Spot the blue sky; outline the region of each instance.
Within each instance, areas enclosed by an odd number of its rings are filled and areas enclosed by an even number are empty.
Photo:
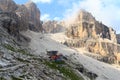
[[[70,18],[71,16],[71,15],[75,13],[80,9],[84,9],[90,12],[96,19],[97,20],[101,22],[110,27],[111,27],[116,30],[117,33],[120,33],[120,7],[119,3],[120,5],[120,0],[31,0],[36,3],[41,12],[41,20],[60,20],[65,18],[69,16]],[[28,1],[30,0],[13,0],[18,4],[23,4]]]

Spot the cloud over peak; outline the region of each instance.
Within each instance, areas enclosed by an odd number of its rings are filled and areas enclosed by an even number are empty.
[[[45,3],[49,3],[53,0],[30,0],[36,3],[40,3],[38,2]]]
[[[41,20],[44,21],[50,20],[50,15],[48,14],[44,14],[41,16]]]
[[[89,12],[93,14],[92,15],[97,19],[95,20],[101,21],[106,25],[111,27],[111,26],[118,32],[120,32],[120,27],[119,29],[120,21],[120,16],[119,18],[120,12],[120,6],[116,4],[120,3],[120,1],[118,0],[118,2],[115,0],[81,0],[77,2],[73,2],[72,7],[66,10],[65,16],[66,16],[77,13],[77,11],[81,10],[79,9],[84,9]]]

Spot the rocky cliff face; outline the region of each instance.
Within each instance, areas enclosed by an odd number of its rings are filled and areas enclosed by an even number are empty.
[[[43,25],[42,25],[45,32],[46,33],[55,33],[60,32],[65,30],[64,23],[65,22],[52,21],[46,21],[48,22],[44,22]]]
[[[120,45],[120,34],[117,34],[117,41]]]
[[[28,14],[29,14],[28,10],[25,5],[18,5],[18,7],[15,11],[15,12],[18,16],[20,20],[20,25],[19,23],[20,27],[20,31],[26,30],[25,31],[28,29],[29,29],[29,18]]]
[[[110,28],[103,24],[95,20],[95,18],[89,13],[85,11],[80,11],[76,19],[75,20],[74,24],[69,25],[69,27],[66,32],[66,34],[70,39],[71,37],[71,39],[65,42],[65,44],[72,47],[76,47],[78,48],[82,47],[86,48],[87,51],[94,53],[99,54],[103,56],[110,56],[108,57],[112,56],[112,59],[115,59],[115,54],[120,52],[120,45],[117,44],[117,40],[115,31],[111,28]]]
[[[79,48],[82,47],[86,49],[84,50],[86,50],[93,53],[103,55],[101,56],[106,56],[110,55],[111,56],[115,54],[116,53],[120,53],[120,45],[110,42],[111,41],[96,39],[97,40],[91,39],[85,40],[75,39],[71,39],[65,42],[65,43],[67,46]]]
[[[29,14],[28,17],[29,15],[29,26],[30,30],[37,31],[41,30],[42,28],[42,26],[40,22],[40,12],[36,5],[34,4],[36,3],[34,3],[30,1],[31,2],[26,3],[25,5],[28,10]],[[34,27],[35,27],[35,28],[34,29]]]
[[[67,31],[67,36],[73,38],[78,38],[83,39],[92,38],[96,39],[94,38],[100,38],[98,37],[102,38],[106,38],[113,41],[113,42],[117,42],[116,37],[115,31],[113,29],[109,28],[105,25],[95,20],[95,18],[89,13],[85,11],[80,11],[74,23],[74,24],[69,25],[69,27]]]
[[[18,7],[15,3],[15,2],[12,1],[14,0],[0,0],[0,7],[3,11],[7,11],[14,12],[17,8]]]
[[[31,1],[25,4],[21,5],[17,5],[14,1],[10,0],[0,0],[0,9],[4,12],[12,12],[16,14],[17,14],[17,15],[19,18],[19,24],[20,22],[19,26],[20,24],[19,28],[21,31],[24,30],[31,29],[29,30],[37,31],[37,32],[42,30],[42,24],[40,22],[40,12],[36,5],[32,2]]]
[[[26,44],[31,40],[29,38],[25,37],[24,36],[20,34],[20,27],[21,29],[20,25],[21,27],[20,23],[21,25],[21,21],[18,16],[18,15],[13,12],[0,12],[0,27],[4,28],[5,32],[6,31],[11,35],[17,39],[15,40],[19,40],[17,41],[22,42],[19,44],[22,44],[23,41],[23,45],[25,42]]]
[[[12,34],[18,35],[19,31],[19,19],[17,15],[15,13],[11,12],[0,12],[0,23],[1,27],[2,27],[6,28],[9,33]]]

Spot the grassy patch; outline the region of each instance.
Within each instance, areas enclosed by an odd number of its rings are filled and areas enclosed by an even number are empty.
[[[54,69],[61,71],[59,72],[64,74],[62,75],[64,75],[72,80],[85,80],[83,78],[74,73],[74,72],[71,68],[67,67],[60,66],[59,67],[60,63],[52,62],[45,61],[45,64],[51,68]],[[61,64],[62,64],[62,63],[61,62]]]
[[[31,61],[20,59],[22,58],[16,58],[17,60],[21,62],[25,62],[29,63]]]
[[[17,49],[17,52],[21,53],[28,56],[35,56],[31,54],[27,51],[28,50],[23,49]]]
[[[14,52],[16,52],[16,49],[12,46],[8,44],[3,44],[3,45],[5,48]]]
[[[34,58],[31,59],[36,60],[42,62],[43,62],[43,59],[39,58],[32,57]]]
[[[19,49],[17,50],[19,53],[26,54],[27,52],[27,51],[23,49]]]
[[[23,49],[19,49],[15,48],[9,44],[3,44],[3,45],[5,48],[14,52],[18,52],[24,54],[22,55],[33,56],[35,55],[30,54],[27,50]]]
[[[0,77],[0,80],[7,80],[3,77]]]

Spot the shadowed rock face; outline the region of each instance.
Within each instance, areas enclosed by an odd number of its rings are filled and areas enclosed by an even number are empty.
[[[22,30],[26,30],[29,29],[29,18],[28,13],[29,15],[28,9],[23,5],[18,5],[18,7],[16,11],[15,11],[18,16],[20,20],[20,25],[19,23],[20,27],[21,32]]]
[[[15,2],[12,1],[14,0],[0,0],[0,7],[3,11],[7,11],[14,12],[17,8],[18,7],[15,3]]]
[[[19,27],[20,29],[19,23],[19,19],[17,15],[15,13],[11,12],[1,12],[0,15],[0,27],[2,27],[6,28],[9,33],[16,36],[19,34]]]
[[[0,27],[6,29],[6,30],[9,34],[14,36],[17,40],[21,42],[22,45],[22,42],[27,42],[25,43],[30,42],[30,39],[20,34],[20,30],[22,30],[19,28],[22,28],[20,24],[22,24],[21,20],[20,19],[17,14],[16,14],[13,12],[0,12]]]
[[[29,14],[28,17],[29,15],[29,24],[30,24],[29,28],[34,31],[39,31],[40,30],[42,26],[40,22],[40,12],[36,5],[34,4],[36,3],[30,2],[26,3],[25,5],[28,10]],[[36,28],[33,28],[34,27]]]
[[[15,37],[16,37],[16,39],[22,43],[23,42],[29,42],[30,40],[30,39],[20,34],[20,31],[25,31],[29,29],[33,31],[34,31],[38,32],[42,30],[42,26],[40,22],[40,12],[37,7],[33,2],[30,2],[28,5],[28,3],[24,5],[18,5],[12,0],[0,0],[0,27],[2,27],[7,30],[7,32]]]
[[[46,21],[48,22],[44,22],[43,25],[42,25],[45,32],[46,33],[55,33],[60,32],[65,30],[65,27],[62,26],[64,26],[64,22],[52,21]]]
[[[120,34],[117,34],[117,41],[120,45]]]
[[[40,12],[36,5],[32,2],[29,2],[23,5],[18,5],[12,0],[0,0],[0,9],[4,12],[12,12],[17,14],[19,18],[20,24],[19,23],[20,26],[19,27],[20,31],[29,29],[33,31],[38,31],[36,32],[42,31],[42,24],[40,22]]]

